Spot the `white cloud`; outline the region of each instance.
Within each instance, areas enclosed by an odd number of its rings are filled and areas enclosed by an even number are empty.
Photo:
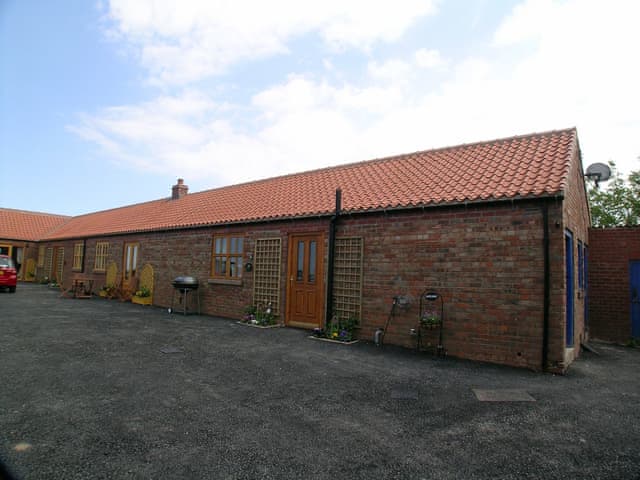
[[[422,48],[415,52],[414,57],[417,65],[422,68],[433,68],[444,67],[446,63],[438,50]]]
[[[557,4],[552,0],[527,0],[516,6],[510,14],[502,23],[494,35],[494,41],[497,46],[505,46],[512,45],[527,40],[533,40],[544,37],[546,31],[557,28],[561,20],[557,14]]]
[[[638,167],[633,160],[640,152],[640,146],[636,141],[640,127],[640,96],[637,92],[640,84],[640,64],[635,61],[638,43],[637,22],[640,17],[640,6],[637,2],[615,1],[604,3],[596,1],[573,0],[565,2],[529,1],[514,10],[497,31],[494,40],[498,46],[516,46],[523,41],[534,41],[535,48],[531,55],[515,63],[505,87],[514,98],[518,92],[526,107],[542,122],[563,119],[569,124],[578,126],[585,164],[614,158],[627,170]]]
[[[156,171],[171,171],[189,156],[184,153],[196,150],[209,139],[209,133],[205,127],[210,115],[225,108],[215,104],[202,94],[191,91],[175,97],[164,96],[136,105],[119,106],[106,108],[94,115],[80,114],[77,124],[68,126],[68,129],[88,141],[95,143],[112,159],[121,164],[125,164],[142,169],[152,169]]]
[[[368,64],[368,71],[370,75],[376,79],[384,82],[401,83],[407,82],[412,72],[412,65],[402,60],[396,59],[392,59],[381,63],[373,61]]]
[[[637,40],[634,21],[639,16],[634,3],[603,4],[583,1],[527,3],[508,14],[495,33],[493,47],[463,58],[444,60],[438,49],[423,49],[405,58],[377,58],[373,51],[364,76],[349,76],[327,57],[323,73],[291,74],[270,86],[264,86],[249,99],[221,105],[209,92],[194,90],[165,95],[148,102],[104,109],[81,117],[71,130],[101,148],[107,156],[138,167],[185,177],[193,189],[226,184],[392,154],[535,131],[578,126],[585,165],[597,161],[616,160],[623,169],[638,168],[640,117],[640,68],[635,60]],[[188,32],[195,29],[193,14],[178,18],[165,15],[155,20],[153,10],[142,10],[129,16],[122,32],[149,31],[148,25],[168,23],[162,32]],[[321,28],[298,11],[288,15],[300,17],[304,29]],[[274,37],[284,41],[292,34],[284,26]],[[524,32],[521,19],[531,18],[536,26]],[[384,33],[372,27],[369,39],[385,39]],[[527,41],[527,56],[517,46]],[[434,74],[433,69],[444,64],[449,67]],[[351,38],[360,41],[364,37],[355,34]]]
[[[288,52],[287,42],[297,36],[312,33],[320,35],[329,46],[339,49],[353,48],[368,50],[377,42],[389,42],[397,39],[422,16],[433,14],[435,8],[432,0],[405,0],[398,2],[371,2],[367,0],[327,0],[309,3],[292,0],[275,0],[268,2],[252,0],[193,0],[177,2],[170,0],[111,0],[108,16],[111,20],[110,35],[129,43],[149,72],[151,82],[160,85],[185,84],[225,72],[232,64]]]
[[[347,2],[342,0],[331,0],[323,2],[316,2],[316,7],[311,9],[313,18],[320,19],[324,17],[320,27],[321,34],[329,44],[340,47],[344,46],[369,49],[375,41],[384,41],[389,42],[398,39],[418,18],[435,12],[435,3],[431,1],[417,0],[405,0],[397,2],[392,2],[361,0],[351,0]],[[308,4],[302,7],[307,8]]]

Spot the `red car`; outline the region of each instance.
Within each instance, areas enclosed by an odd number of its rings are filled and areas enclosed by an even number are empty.
[[[4,288],[8,288],[10,293],[14,293],[16,291],[17,279],[17,272],[12,258],[6,255],[0,255],[0,289]]]

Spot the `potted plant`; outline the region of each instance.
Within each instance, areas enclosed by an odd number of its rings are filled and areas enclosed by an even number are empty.
[[[142,286],[135,293],[131,298],[132,303],[136,304],[145,305],[151,305],[152,303],[151,291],[146,287]]]
[[[346,319],[339,320],[334,317],[329,325],[326,329],[319,328],[315,328],[313,332],[313,337],[315,338],[343,343],[356,343],[356,339],[355,330],[358,328],[359,320],[353,317]]]
[[[245,309],[245,314],[240,322],[249,325],[263,327],[279,326],[278,321],[278,315],[274,313],[270,302],[264,307],[259,307],[252,305],[247,306]]]
[[[441,322],[440,321],[439,317],[434,313],[429,313],[420,318],[420,322],[423,327],[427,329],[433,329],[439,326]]]
[[[99,296],[104,298],[108,298],[110,299],[114,297],[116,292],[116,288],[115,285],[110,284],[106,284],[108,285],[103,286],[101,290],[98,293]]]

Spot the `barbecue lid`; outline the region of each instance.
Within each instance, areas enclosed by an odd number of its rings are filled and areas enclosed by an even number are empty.
[[[174,279],[172,283],[175,285],[198,285],[199,283],[197,279],[197,278],[190,276],[179,276]]]

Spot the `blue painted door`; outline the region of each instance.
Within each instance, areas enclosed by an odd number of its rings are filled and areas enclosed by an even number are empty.
[[[566,346],[573,346],[574,342],[573,338],[574,334],[574,261],[573,238],[572,233],[566,230],[565,235],[566,275]]]
[[[630,275],[631,297],[631,313],[632,337],[636,338],[640,338],[640,261],[632,261],[630,265]]]

